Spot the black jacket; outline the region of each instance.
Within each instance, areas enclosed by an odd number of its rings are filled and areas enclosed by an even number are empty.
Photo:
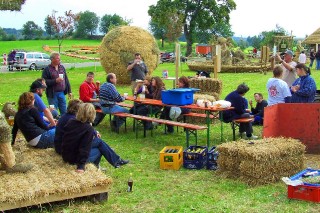
[[[91,146],[94,135],[94,130],[92,126],[88,123],[83,123],[75,119],[70,119],[64,127],[64,134],[62,138],[61,154],[64,161],[72,164],[76,164],[78,169],[84,169],[89,156],[91,150]]]

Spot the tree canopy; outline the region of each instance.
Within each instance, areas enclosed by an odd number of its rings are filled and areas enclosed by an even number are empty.
[[[82,38],[88,38],[89,36],[93,36],[96,32],[99,22],[99,17],[93,12],[86,10],[88,11],[81,12],[79,15],[80,17],[76,24],[76,28],[75,37]]]
[[[100,29],[100,32],[107,34],[109,30],[116,26],[131,25],[129,24],[133,21],[124,19],[122,17],[116,14],[111,15],[107,14],[105,14],[101,19],[100,26],[99,31]]]
[[[22,34],[26,40],[32,40],[30,39],[40,38],[42,36],[43,32],[42,28],[36,24],[32,21],[27,21],[23,26],[22,30]]]
[[[195,41],[197,31],[198,32],[211,32],[217,35],[222,35],[227,32],[231,33],[229,21],[230,19],[229,15],[231,11],[235,9],[237,4],[232,0],[159,0],[156,5],[151,5],[149,8],[148,13],[151,17],[151,22],[158,24],[158,26],[167,30],[170,27],[174,26],[175,34],[179,31],[184,33],[187,43],[187,48],[186,55],[190,55],[192,51],[192,45]]]

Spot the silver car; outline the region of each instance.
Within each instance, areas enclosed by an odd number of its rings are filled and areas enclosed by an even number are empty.
[[[48,54],[39,52],[17,52],[15,57],[16,59],[16,63],[12,66],[15,67],[17,69],[23,69],[36,70],[43,69],[48,66],[51,62],[50,57]]]

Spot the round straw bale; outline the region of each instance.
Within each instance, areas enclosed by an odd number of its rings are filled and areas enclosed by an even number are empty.
[[[99,49],[100,54],[101,64],[107,73],[113,72],[117,75],[118,83],[123,84],[130,84],[130,70],[128,73],[127,69],[128,63],[134,59],[134,54],[138,52],[141,56],[148,68],[148,74],[151,75],[154,70],[157,66],[159,62],[159,49],[154,37],[147,31],[141,28],[132,26],[123,26],[115,28],[106,34],[103,39]]]

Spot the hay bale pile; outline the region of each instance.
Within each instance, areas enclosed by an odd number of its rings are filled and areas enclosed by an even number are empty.
[[[222,81],[218,79],[206,78],[191,78],[189,81],[191,89],[192,88],[197,88],[201,90],[196,94],[204,94],[212,96],[214,96],[215,100],[219,100],[222,90]]]
[[[20,135],[14,147],[15,155],[22,157],[24,163],[28,163],[33,165],[33,168],[29,171],[25,173],[2,173],[0,176],[0,206],[6,204],[14,205],[26,201],[37,201],[37,198],[47,197],[51,195],[69,195],[71,196],[77,193],[88,192],[93,187],[101,187],[106,189],[106,192],[110,187],[113,180],[100,171],[92,164],[86,165],[86,171],[82,174],[76,173],[74,165],[69,165],[62,160],[62,157],[55,153],[54,149],[41,149],[29,148],[26,144],[25,140]]]
[[[249,144],[248,141],[241,140],[239,141],[226,143],[218,146],[219,155],[218,164],[220,172],[232,178],[238,178],[250,185],[260,185],[279,181],[281,177],[291,176],[304,168],[304,164],[305,156],[304,158],[305,147],[299,140],[287,138],[268,138],[254,141],[254,144]]]
[[[157,66],[159,61],[159,49],[155,39],[149,32],[143,29],[138,27],[128,26],[120,26],[122,27],[117,27],[107,33],[103,39],[99,50],[100,54],[101,63],[107,73],[114,72],[117,76],[118,83],[123,84],[130,84],[130,74],[127,70],[128,63],[134,59],[134,54],[138,51],[149,69],[149,75],[151,75],[154,70]]]

